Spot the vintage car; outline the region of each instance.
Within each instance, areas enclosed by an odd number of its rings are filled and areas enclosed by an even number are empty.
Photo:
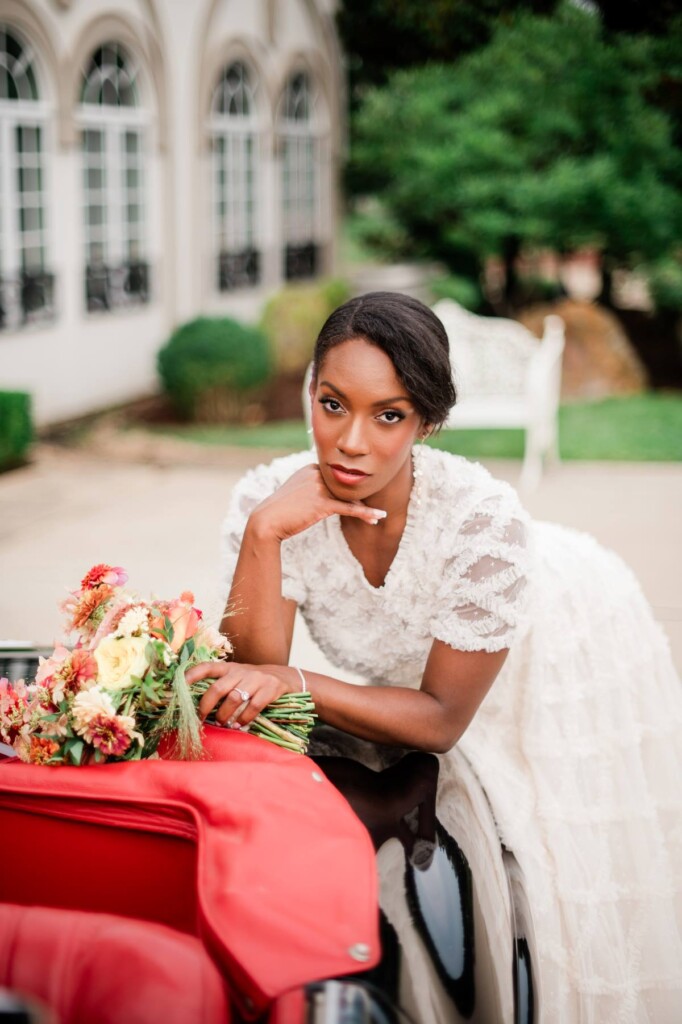
[[[323,886],[331,887],[330,901],[313,906],[315,928],[305,916],[292,917],[290,938],[276,915],[271,929],[279,931],[274,947],[266,918],[258,916],[257,850],[248,861],[249,899],[235,908],[232,931],[221,947],[209,927],[194,927],[202,890],[198,887],[197,906],[148,895],[156,884],[168,892],[188,891],[187,875],[198,868],[193,860],[157,844],[156,832],[172,832],[159,814],[147,814],[153,799],[128,783],[131,768],[145,787],[141,764],[83,769],[51,769],[49,774],[69,772],[67,791],[46,792],[44,768],[19,765],[6,747],[0,769],[0,823],[6,855],[0,878],[0,902],[17,914],[51,906],[54,913],[101,912],[139,918],[140,928],[155,920],[182,932],[197,933],[225,980],[227,996],[207,1022],[261,1020],[270,1024],[452,1024],[532,1024],[538,1017],[539,994],[532,924],[521,871],[510,851],[502,850],[495,870],[488,851],[495,828],[486,797],[463,756],[454,788],[450,777],[448,799],[456,797],[457,811],[446,826],[439,816],[441,763],[436,755],[377,747],[322,726],[315,729],[308,758],[286,754],[257,739],[210,727],[210,756],[220,762],[199,768],[232,783],[238,765],[254,787],[249,797],[249,815],[260,786],[268,788],[263,815],[279,807],[284,824],[274,845],[289,843],[303,880],[313,864]],[[83,901],[75,876],[61,887],[54,879],[65,856],[50,864],[56,828],[69,857],[84,865],[89,850],[110,852],[135,828],[143,832],[136,856],[155,864],[158,876],[142,884],[133,899],[119,900],[113,887],[96,902]],[[301,827],[259,772],[249,770],[248,757],[271,762],[271,781],[293,770],[332,784],[346,799],[330,796]],[[364,923],[373,881],[362,874],[368,856],[363,844],[369,834],[376,856],[379,907],[370,908],[376,938],[352,944],[347,968],[326,955],[325,939],[345,927],[354,914]],[[31,677],[40,652],[29,646],[0,647],[0,677]],[[257,843],[257,819],[239,834],[241,844]],[[129,787],[102,794],[102,782],[120,778]],[[220,908],[220,879],[212,876],[210,904]],[[3,974],[3,929],[0,922],[0,986],[8,984]],[[333,864],[343,862],[351,877],[334,878]],[[191,765],[174,763],[182,778],[198,773]],[[91,772],[97,773],[97,792],[86,789]],[[149,773],[159,776],[158,762],[144,762]],[[362,835],[354,833],[350,817],[363,823]],[[15,845],[9,836],[24,835]],[[247,959],[252,948],[255,968]]]

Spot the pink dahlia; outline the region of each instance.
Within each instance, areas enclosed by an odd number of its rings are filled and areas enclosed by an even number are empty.
[[[86,574],[81,582],[81,589],[86,590],[91,590],[105,584],[114,587],[121,586],[127,582],[128,576],[125,570],[121,567],[114,567],[101,563],[92,567]]]
[[[99,750],[106,756],[122,756],[130,746],[132,739],[131,730],[125,719],[128,716],[120,716],[108,717],[104,715],[98,715],[89,722],[88,727],[89,739],[93,746]]]

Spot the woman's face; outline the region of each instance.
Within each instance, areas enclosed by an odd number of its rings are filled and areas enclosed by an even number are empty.
[[[411,448],[424,425],[390,359],[382,350],[359,337],[337,345],[327,352],[311,388],[313,432],[322,476],[329,490],[339,499],[363,501],[383,493],[392,484],[411,483]]]

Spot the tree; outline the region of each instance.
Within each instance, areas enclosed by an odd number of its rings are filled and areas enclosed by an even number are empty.
[[[655,260],[675,249],[682,241],[682,159],[674,144],[672,119],[650,100],[658,42],[648,37],[605,38],[596,16],[566,4],[551,18],[522,13],[510,24],[499,25],[488,45],[452,65],[433,65],[393,74],[387,86],[369,91],[357,116],[352,166],[355,182],[366,192],[377,193],[408,239],[412,255],[441,259],[456,273],[476,274],[486,256],[499,255],[507,261],[511,291],[514,259],[522,246],[548,246],[566,252],[583,245],[597,246],[603,253],[607,286],[611,269]]]
[[[355,103],[367,87],[385,84],[391,72],[431,62],[451,62],[487,43],[498,21],[510,18],[516,10],[523,8],[539,13],[548,13],[556,7],[558,0],[430,0],[426,3],[422,0],[343,0],[337,15],[337,26],[348,60],[351,97]]]

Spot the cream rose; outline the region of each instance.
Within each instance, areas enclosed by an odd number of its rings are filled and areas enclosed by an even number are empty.
[[[131,676],[142,677],[150,664],[145,653],[149,639],[148,635],[138,637],[106,637],[100,643],[94,653],[98,668],[98,684],[105,689],[118,690],[131,685]]]

